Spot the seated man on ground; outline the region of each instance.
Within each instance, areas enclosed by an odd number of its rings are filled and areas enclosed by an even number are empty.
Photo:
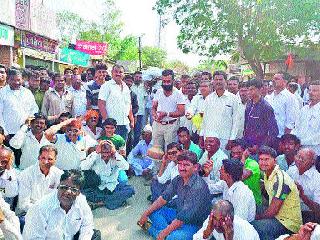
[[[10,206],[4,200],[0,195],[0,236],[1,240],[3,236],[5,240],[22,240],[22,237],[20,231],[20,225],[18,217],[16,216],[14,212],[10,210]]]
[[[19,192],[18,199],[17,212],[20,216],[22,226],[24,221],[22,216],[26,214],[30,207],[46,195],[52,192],[56,189],[59,184],[60,178],[63,172],[55,166],[57,155],[57,149],[51,145],[47,145],[40,148],[38,158],[38,162],[24,170],[20,173],[18,181],[19,181]]]
[[[187,127],[180,127],[177,132],[179,141],[179,143],[183,145],[182,146],[184,150],[188,150],[195,153],[197,156],[197,158],[199,161],[203,153],[202,149],[196,144],[195,144],[191,141],[191,137],[190,132]]]
[[[256,215],[256,220],[252,222],[252,224],[258,232],[261,239],[268,240],[273,240],[281,235],[295,233],[299,230],[302,220],[300,202],[298,189],[294,182],[286,172],[282,171],[276,163],[276,151],[270,147],[262,146],[259,150],[259,165],[261,170],[264,171],[264,186],[269,198],[269,205],[263,213]]]
[[[250,157],[250,153],[248,149],[246,147],[246,143],[242,140],[238,139],[240,140],[234,140],[231,149],[231,159],[235,159],[241,161],[244,165],[242,180],[249,188],[252,191],[257,205],[260,206],[262,205],[262,197],[260,181],[261,172],[260,171],[259,165],[256,160],[255,160]]]
[[[147,152],[152,146],[152,128],[150,125],[146,125],[143,130],[142,135],[142,140],[140,140],[138,144],[134,147],[128,156],[128,161],[130,165],[130,167],[136,176],[141,176],[141,175],[147,178],[152,175],[151,171],[153,166],[153,160],[151,159],[147,156]]]
[[[51,126],[48,130],[45,131],[45,134],[48,140],[53,143],[57,149],[59,153],[57,157],[57,161],[56,166],[60,169],[64,170],[79,169],[81,161],[83,161],[90,152],[94,150],[94,148],[97,144],[97,141],[93,139],[88,135],[83,135],[81,121],[73,118],[74,119],[68,119],[61,123],[60,124]],[[66,127],[66,134],[57,134],[58,130],[62,128],[62,127]]]
[[[301,226],[298,233],[291,235],[291,236],[287,234],[285,235],[283,235],[276,239],[277,240],[316,240],[320,239],[320,225],[315,223],[309,222]]]
[[[213,236],[215,240],[236,240],[240,239],[253,240],[260,240],[259,235],[253,227],[249,222],[237,216],[237,214],[234,209],[231,202],[224,200],[218,200],[214,205],[208,218],[204,223],[202,228],[193,236],[193,240],[201,240],[212,239]]]
[[[11,205],[13,201],[13,198],[18,195],[18,185],[17,174],[13,166],[14,159],[14,155],[13,151],[9,148],[5,147],[4,145],[0,145],[0,188],[1,194],[5,201]]]
[[[222,160],[227,159],[228,157],[223,151],[220,147],[220,140],[216,137],[214,135],[206,137],[205,142],[205,148],[206,150],[201,158],[199,162],[203,167],[205,163],[206,164],[213,165],[213,167],[209,175],[211,180],[214,180],[214,182],[218,182],[220,179],[220,174],[219,172],[222,165]]]
[[[298,188],[300,194],[302,213],[303,223],[311,222],[315,222],[320,223],[320,173],[316,170],[315,165],[316,155],[314,151],[310,148],[304,148],[299,150],[295,158],[295,165],[290,167],[287,172],[289,175],[295,182]]]
[[[178,155],[178,162],[179,176],[173,179],[171,183],[158,199],[143,213],[138,223],[143,229],[147,229],[149,233],[154,239],[161,240],[171,240],[175,239],[188,240],[199,230],[203,222],[210,213],[210,204],[211,200],[208,187],[204,180],[196,173],[197,169],[197,158],[196,154],[187,150]],[[175,209],[164,206],[177,194],[177,208]],[[147,225],[148,218],[150,218],[151,226],[148,228]]]
[[[282,154],[283,155],[279,155],[276,159],[276,161],[281,170],[286,171],[287,171],[289,167],[294,165],[294,163],[295,157],[297,153],[301,146],[300,139],[295,136],[296,135],[290,134],[284,134],[280,139],[279,146],[279,150]]]
[[[151,201],[155,201],[163,192],[175,177],[177,177],[179,174],[177,163],[177,157],[182,150],[181,145],[177,143],[170,143],[167,147],[167,151],[165,155],[163,156],[160,168],[158,173],[156,177],[152,180],[151,187],[151,191],[152,195],[151,197]]]
[[[79,192],[84,180],[83,174],[77,170],[67,170],[61,175],[60,182],[58,189],[49,194],[30,208],[26,216],[26,221],[23,233],[23,239],[46,239],[59,240],[63,239],[84,240],[101,240],[101,235],[100,231],[94,230],[93,216],[85,197]]]
[[[223,193],[223,199],[231,202],[234,208],[235,214],[245,220],[251,222],[255,219],[256,211],[256,205],[253,193],[242,181],[243,171],[243,163],[237,160],[224,159],[222,166],[220,170],[220,176],[221,180],[216,183],[212,180],[210,180],[208,176],[212,168],[212,165],[205,165],[205,169],[204,167],[205,174],[203,178],[207,183],[211,194]]]
[[[10,146],[16,149],[21,149],[22,155],[21,154],[19,169],[23,170],[32,165],[37,163],[37,157],[39,150],[42,146],[50,144],[49,140],[45,136],[44,132],[47,127],[47,120],[45,116],[36,112],[33,119],[30,122],[23,125],[15,135],[11,138],[10,142]]]
[[[95,187],[91,187],[83,190],[83,194],[85,194],[87,198],[91,203],[92,209],[100,206],[107,206],[105,207],[112,210],[122,206],[126,201],[129,198],[135,193],[133,187],[129,185],[122,183],[118,181],[120,171],[129,170],[129,165],[127,161],[117,152],[113,143],[109,140],[103,140],[98,145],[95,152],[91,153],[85,160],[81,162],[81,170],[92,170],[99,176],[100,180],[100,185]]]

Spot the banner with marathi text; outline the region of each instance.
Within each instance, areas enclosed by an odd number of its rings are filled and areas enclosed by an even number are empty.
[[[106,53],[108,46],[108,44],[107,43],[95,42],[81,40],[77,40],[76,43],[76,50],[92,55],[103,55]]]

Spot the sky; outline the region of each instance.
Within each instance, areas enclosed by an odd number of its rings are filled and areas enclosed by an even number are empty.
[[[115,0],[116,5],[121,12],[121,20],[124,24],[123,35],[128,35],[130,34],[138,36],[142,36],[142,46],[157,46],[158,40],[158,32],[159,18],[156,12],[152,10],[156,0]],[[201,58],[199,56],[192,54],[183,54],[178,48],[176,39],[179,32],[179,28],[174,22],[170,22],[161,33],[161,46],[167,51],[169,60],[179,59],[191,66],[197,66]],[[84,18],[92,21],[97,21],[101,11],[98,6],[101,0],[46,0],[45,2],[53,8],[57,10],[67,9],[79,14]]]

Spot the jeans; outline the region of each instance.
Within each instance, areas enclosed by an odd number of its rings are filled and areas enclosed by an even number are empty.
[[[116,130],[116,134],[120,135],[126,142],[128,135],[128,130],[127,125],[117,125]]]
[[[94,232],[92,237],[91,240],[101,240],[101,232],[99,230],[93,229]],[[78,240],[80,235],[80,232],[81,231],[77,232],[74,236],[73,240]]]
[[[134,137],[133,146],[136,146],[138,143],[140,139],[141,132],[144,124],[143,119],[144,121],[144,115],[137,115],[136,118],[136,123],[134,129]]]
[[[156,239],[160,232],[166,228],[172,221],[176,219],[177,213],[174,209],[166,207],[163,207],[158,210],[152,213],[149,217],[152,223],[151,226],[148,231],[151,236],[155,239]],[[176,230],[171,232],[166,238],[166,240],[192,240],[193,236],[200,228],[199,226],[188,224],[183,224],[181,227]]]
[[[292,234],[292,232],[283,226],[276,218],[271,218],[273,219],[269,219],[255,220],[252,222],[251,223],[258,233],[261,240],[273,240],[277,238],[281,235],[290,234]]]
[[[164,191],[167,187],[169,185],[170,181],[166,182],[168,183],[163,184],[159,183],[157,179],[153,178],[155,179],[152,179],[151,185],[152,201],[155,201]]]

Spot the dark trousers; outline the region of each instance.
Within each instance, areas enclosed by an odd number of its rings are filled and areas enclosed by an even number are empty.
[[[151,184],[151,191],[152,197],[151,199],[153,203],[161,194],[162,194],[169,184],[170,182],[168,181],[167,183],[163,184],[159,183],[157,179],[155,178],[153,178]]]
[[[140,139],[141,133],[143,127],[144,121],[143,123],[144,119],[144,115],[137,115],[136,117],[136,121],[134,129],[134,139],[133,146],[136,146],[138,143]]]
[[[21,149],[16,149],[10,146],[9,142],[10,140],[14,135],[15,134],[9,134],[6,138],[5,142],[4,140],[4,145],[5,145],[11,149],[12,149],[12,150],[14,154],[15,160],[15,165],[18,167],[20,164],[20,160],[22,153]]]
[[[101,232],[98,230],[94,229],[93,231],[94,231],[93,235],[91,239],[92,240],[101,240]],[[74,236],[73,240],[78,240],[80,235],[80,231],[78,232],[74,235]]]
[[[126,125],[117,125],[116,130],[116,134],[120,135],[126,142],[128,135],[128,130]]]

